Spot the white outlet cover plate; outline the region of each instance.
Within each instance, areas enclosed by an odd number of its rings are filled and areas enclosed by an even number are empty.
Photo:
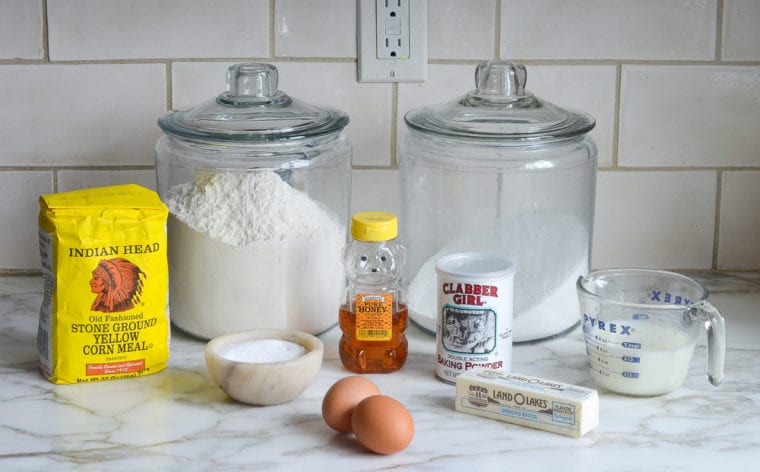
[[[427,0],[406,0],[409,5],[409,58],[378,58],[377,37],[377,2],[382,2],[386,0],[357,0],[358,82],[424,82],[427,77],[428,46],[427,15]]]

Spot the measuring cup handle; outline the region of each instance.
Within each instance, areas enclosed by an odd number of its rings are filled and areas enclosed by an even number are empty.
[[[693,305],[694,308],[704,315],[705,321],[705,327],[707,331],[708,351],[708,366],[707,373],[709,381],[717,387],[722,381],[724,376],[724,362],[726,345],[725,332],[725,323],[724,319],[718,310],[707,301],[703,300]]]

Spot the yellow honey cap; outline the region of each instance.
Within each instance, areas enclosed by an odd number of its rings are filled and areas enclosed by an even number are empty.
[[[357,240],[374,242],[395,239],[398,233],[398,225],[396,215],[386,212],[361,212],[353,215],[351,223],[351,237]]]

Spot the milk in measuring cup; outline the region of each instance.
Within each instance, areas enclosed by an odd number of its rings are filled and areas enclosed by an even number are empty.
[[[691,355],[702,327],[707,328],[707,379],[716,387],[722,382],[725,351],[725,322],[719,311],[707,301],[708,291],[702,284],[681,274],[659,270],[641,269],[608,269],[593,272],[585,277],[579,277],[577,284],[590,370],[596,383],[605,388],[623,394],[639,396],[661,395],[678,388],[688,373]]]
[[[696,343],[688,333],[667,328],[651,322],[637,323],[626,320],[609,321],[605,326],[617,326],[616,332],[611,332],[592,325],[584,319],[584,330],[591,375],[595,383],[610,390],[624,392],[630,395],[657,395],[669,392],[679,387],[687,375],[692,354]]]

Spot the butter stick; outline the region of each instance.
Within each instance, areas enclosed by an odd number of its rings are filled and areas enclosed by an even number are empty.
[[[597,390],[574,385],[514,373],[499,369],[476,368],[456,377],[456,398],[455,409],[461,412],[575,437],[579,437],[598,426],[599,406]]]

